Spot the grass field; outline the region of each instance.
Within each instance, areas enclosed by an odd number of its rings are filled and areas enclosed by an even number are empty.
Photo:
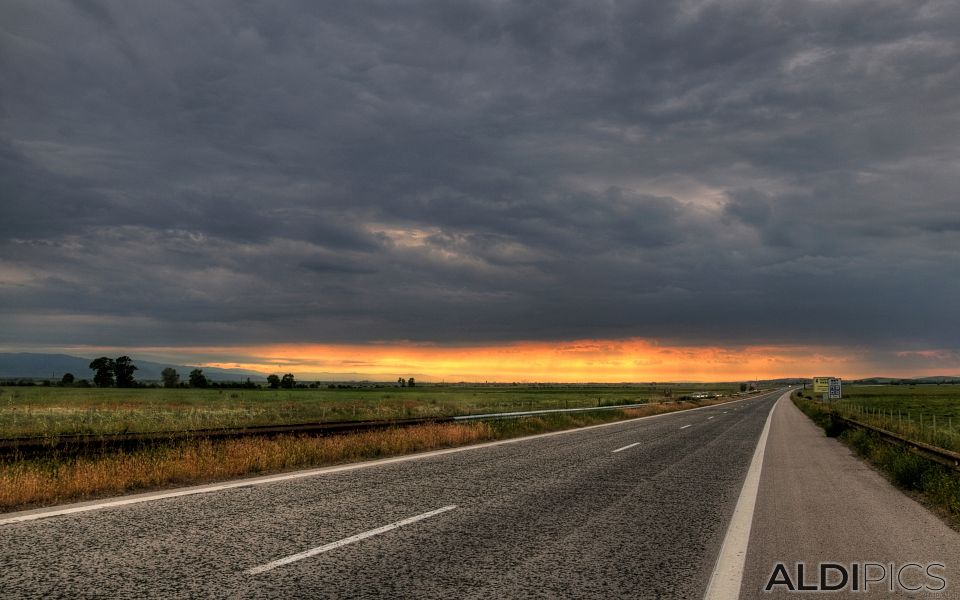
[[[607,406],[644,402],[657,402],[699,392],[735,393],[738,384],[662,384],[658,385],[548,385],[534,386],[491,385],[473,386],[449,385],[423,385],[412,388],[370,387],[353,389],[239,390],[136,388],[132,389],[51,387],[0,387],[0,437],[54,437],[67,434],[101,434],[180,431],[209,428],[416,417],[435,417],[508,411]]]
[[[644,407],[584,413],[559,414],[484,422],[429,424],[350,434],[319,437],[285,435],[275,437],[217,441],[189,439],[175,443],[160,444],[135,450],[72,457],[52,456],[41,459],[0,462],[0,512],[178,485],[192,484],[300,468],[322,466],[510,438],[686,409],[718,403],[725,400],[715,399],[695,402],[652,403]]]
[[[919,493],[924,503],[938,511],[955,528],[960,530],[960,475],[957,471],[902,447],[883,440],[876,432],[841,427],[831,416],[836,407],[793,394],[794,403],[830,436],[837,436],[861,456],[887,474],[892,482],[904,489]],[[951,415],[951,405],[957,403],[956,394],[960,386],[939,386],[939,390],[934,386],[919,386],[915,389],[897,386],[882,388],[864,386],[863,390],[854,388],[849,399],[840,405],[841,412],[864,422],[898,433],[908,438],[929,443],[949,449],[956,443],[958,437],[942,430],[922,429],[895,416],[907,413],[918,414],[921,407],[925,407],[932,423],[933,408],[942,410],[940,420]]]
[[[843,416],[856,419],[902,435],[910,439],[924,442],[955,451],[960,452],[960,385],[937,385],[844,386],[843,400],[830,404],[831,408]],[[809,396],[814,395],[808,390],[805,394]]]

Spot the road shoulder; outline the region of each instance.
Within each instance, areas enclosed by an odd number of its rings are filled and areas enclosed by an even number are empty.
[[[780,402],[773,414],[748,551],[741,598],[796,597],[784,591],[767,594],[763,592],[778,562],[788,565],[795,576],[794,564],[801,562],[806,565],[809,573],[824,562],[848,565],[868,562],[906,564],[942,563],[949,583],[948,592],[955,593],[960,586],[960,535],[927,509],[900,491],[838,441],[827,437],[791,401]],[[861,594],[857,597],[892,597],[890,592],[874,586],[875,593]]]

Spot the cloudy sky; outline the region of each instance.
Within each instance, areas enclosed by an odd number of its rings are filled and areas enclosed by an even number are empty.
[[[0,350],[63,350],[86,356],[109,350],[223,365],[277,365],[304,373],[344,371],[477,379],[634,380],[818,374],[811,369],[844,375],[960,373],[960,8],[956,1],[802,0],[344,2],[4,0],[0,10]]]

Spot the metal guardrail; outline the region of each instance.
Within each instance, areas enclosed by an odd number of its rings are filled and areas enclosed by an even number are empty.
[[[831,413],[831,417],[839,420],[848,426],[876,433],[887,442],[897,445],[904,446],[921,455],[936,462],[960,471],[960,453],[955,452],[922,442],[916,441],[887,430],[852,419]]]
[[[255,426],[236,428],[194,429],[180,431],[107,434],[73,434],[44,437],[33,437],[0,439],[0,458],[5,456],[30,457],[60,453],[120,449],[133,449],[161,442],[167,443],[193,439],[225,440],[259,436],[266,437],[295,434],[320,435],[382,429],[392,426],[402,427],[428,423],[449,422],[448,418],[429,419],[425,418],[412,418],[387,421],[347,421]]]
[[[0,458],[7,457],[23,458],[55,454],[125,449],[135,449],[157,443],[168,443],[196,439],[223,440],[251,437],[266,437],[301,434],[317,436],[359,432],[437,423],[449,423],[471,420],[488,420],[563,413],[601,411],[634,408],[646,406],[650,403],[633,404],[567,409],[550,409],[518,412],[383,420],[364,420],[255,426],[232,428],[193,429],[182,431],[125,433],[115,434],[73,434],[44,437],[29,437],[0,439]]]
[[[249,437],[267,437],[298,434],[319,436],[370,431],[435,423],[451,423],[472,420],[488,420],[517,418],[531,416],[637,408],[651,403],[635,403],[631,404],[567,409],[550,409],[530,411],[386,420],[346,421],[255,426],[235,428],[197,429],[182,431],[109,434],[77,434],[43,437],[8,438],[0,440],[0,459],[20,459],[54,455],[85,453],[113,450],[131,450],[145,447],[158,443],[172,443],[194,439],[225,440]],[[748,397],[758,398],[773,392],[761,392]]]

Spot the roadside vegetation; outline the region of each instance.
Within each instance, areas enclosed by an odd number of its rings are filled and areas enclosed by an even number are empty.
[[[901,488],[919,494],[921,500],[941,514],[956,528],[960,529],[960,472],[916,453],[905,447],[886,441],[876,433],[847,427],[836,416],[841,415],[899,434],[912,440],[934,444],[950,450],[955,439],[942,432],[936,433],[922,429],[915,424],[903,423],[902,416],[905,411],[913,415],[919,406],[929,406],[930,399],[922,396],[946,395],[941,393],[881,391],[873,390],[860,396],[855,388],[848,402],[827,405],[800,392],[791,395],[795,405],[824,430],[829,437],[836,437],[887,475],[892,482]],[[888,405],[893,403],[898,398],[900,416]],[[954,394],[960,391],[960,386],[950,386]],[[945,409],[944,403],[939,402],[932,405]],[[960,402],[960,395],[956,395],[954,402]],[[881,403],[879,408],[874,404],[878,399]]]
[[[188,484],[193,484],[312,467],[324,466],[517,437],[687,409],[725,402],[730,399],[713,398],[691,401],[656,402],[644,407],[586,413],[559,414],[479,422],[434,424],[322,437],[288,436],[217,441],[194,439],[142,448],[136,451],[65,457],[55,456],[32,460],[10,460],[0,463],[0,512]]]
[[[61,435],[177,432],[204,429],[362,420],[385,420],[403,418],[435,418],[460,415],[531,410],[609,406],[649,402],[673,401],[698,395],[731,394],[740,390],[738,384],[602,385],[417,385],[412,387],[387,384],[324,384],[323,388],[223,389],[172,387],[139,388],[48,386],[0,386],[0,438],[36,437],[54,438]]]
[[[956,452],[960,452],[960,385],[952,384],[937,385],[933,384],[915,385],[889,385],[845,386],[842,400],[829,405],[832,412],[900,435],[909,439],[925,443]],[[811,391],[802,392],[807,400],[815,400]]]

